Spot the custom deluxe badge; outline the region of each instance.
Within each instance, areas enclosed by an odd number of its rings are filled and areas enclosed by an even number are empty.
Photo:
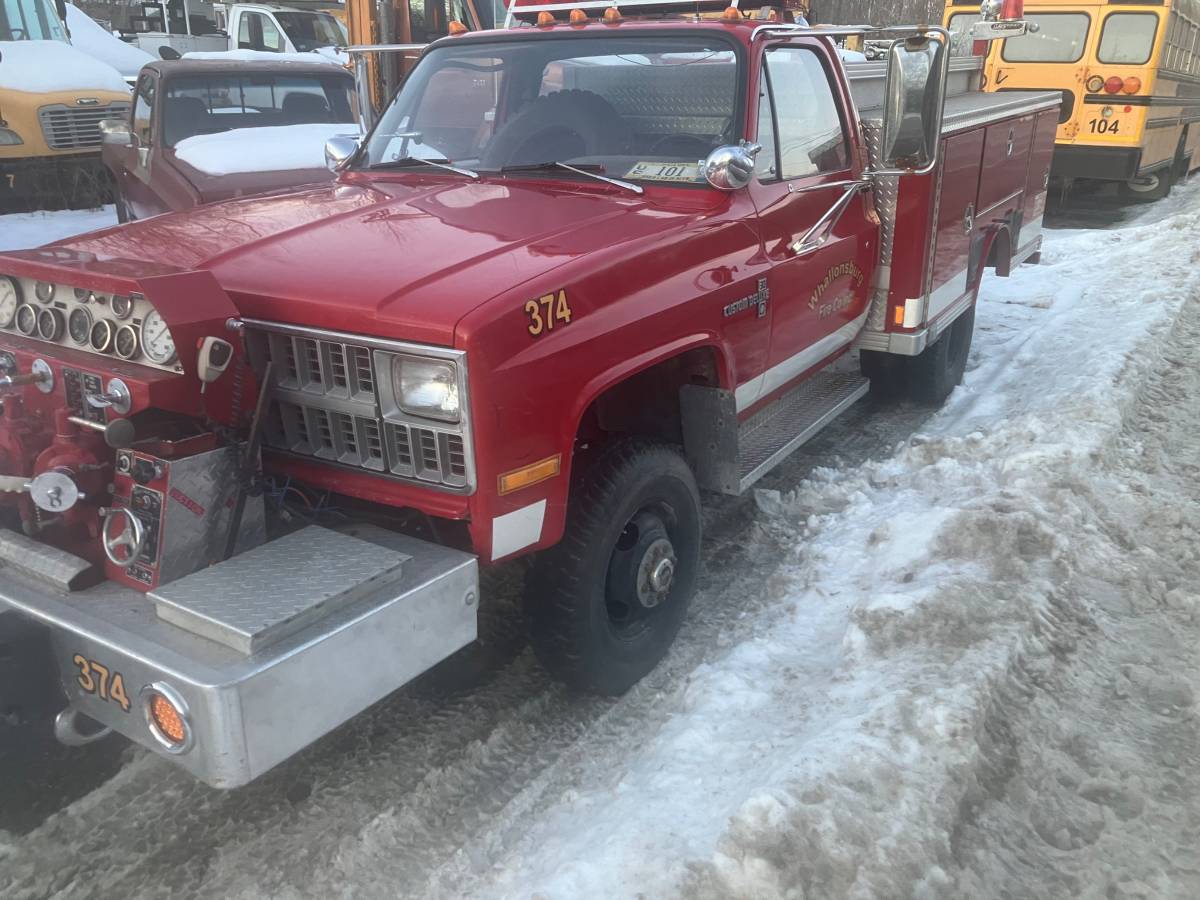
[[[766,277],[758,278],[758,288],[756,292],[726,305],[723,309],[723,316],[728,318],[755,307],[758,319],[766,316],[770,292]]]

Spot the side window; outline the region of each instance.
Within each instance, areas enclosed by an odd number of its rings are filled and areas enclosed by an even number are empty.
[[[769,80],[764,69],[759,84],[758,126],[756,142],[763,147],[756,158],[756,176],[763,181],[772,180],[777,176],[776,139]]]
[[[260,16],[261,20],[262,38],[262,49],[272,52],[283,52],[285,48],[284,40],[281,32],[274,20],[267,16]]]
[[[841,116],[827,73],[819,58],[813,51],[802,48],[783,47],[767,50],[765,72],[774,113],[775,149],[775,176],[784,179],[799,178],[843,170],[849,167],[849,151]],[[763,113],[760,104],[760,134]]]
[[[238,32],[238,49],[255,49],[250,30],[251,14],[243,14],[240,18]]]
[[[155,81],[149,76],[143,76],[138,83],[136,98],[133,114],[132,129],[142,147],[147,146],[151,143],[152,114],[155,90]]]

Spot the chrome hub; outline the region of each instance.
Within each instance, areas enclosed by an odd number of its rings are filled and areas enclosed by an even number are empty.
[[[671,542],[665,538],[659,538],[647,547],[637,573],[637,599],[644,608],[653,608],[666,599],[670,591],[676,566],[676,560]]]

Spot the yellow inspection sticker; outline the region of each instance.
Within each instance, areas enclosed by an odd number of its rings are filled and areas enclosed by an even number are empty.
[[[643,161],[637,163],[625,174],[624,178],[643,180],[653,180],[673,182],[692,183],[701,181],[700,163],[657,162]]]

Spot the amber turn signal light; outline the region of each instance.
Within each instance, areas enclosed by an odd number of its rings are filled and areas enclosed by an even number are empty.
[[[1141,89],[1142,83],[1139,77],[1133,76],[1129,76],[1124,79],[1123,85],[1123,89],[1126,94],[1132,94],[1136,93]]]
[[[561,454],[555,455],[499,476],[498,481],[498,494],[504,495],[528,486],[542,482],[558,475],[561,470]]]
[[[1097,93],[1104,89],[1105,83],[1105,79],[1097,74],[1088,78],[1086,82],[1086,87],[1089,93]]]
[[[1105,81],[1104,88],[1105,92],[1111,94],[1115,94],[1121,91],[1124,86],[1124,80],[1118,76],[1111,76]]]
[[[141,695],[147,724],[152,734],[162,747],[171,753],[178,754],[186,752],[192,745],[192,731],[188,716],[188,708],[186,702],[173,689],[162,683],[156,683],[142,688]]]

